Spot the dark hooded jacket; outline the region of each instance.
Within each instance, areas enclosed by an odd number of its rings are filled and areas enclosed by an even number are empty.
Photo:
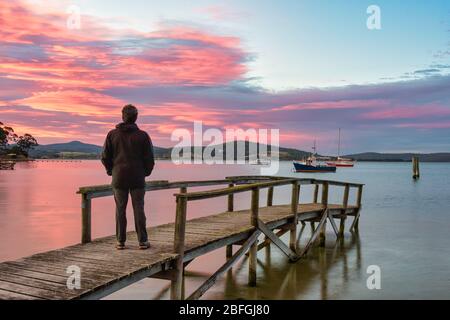
[[[152,143],[148,134],[144,131],[140,130],[136,124],[119,123],[116,128],[108,133],[104,145],[102,155],[102,162],[106,169],[108,175],[112,175],[112,187],[120,189],[128,189],[141,188],[145,187],[145,177],[150,175],[154,166],[154,156]]]

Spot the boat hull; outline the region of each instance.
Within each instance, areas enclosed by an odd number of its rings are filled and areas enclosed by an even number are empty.
[[[354,167],[354,163],[339,163],[331,162],[327,162],[326,161],[327,165],[331,166],[340,167]]]
[[[304,172],[319,173],[336,172],[336,167],[334,166],[322,166],[318,165],[316,166],[304,164],[296,162],[294,162],[294,167],[296,172]]]

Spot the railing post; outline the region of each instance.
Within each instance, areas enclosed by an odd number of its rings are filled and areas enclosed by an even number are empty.
[[[361,209],[362,203],[362,197],[363,185],[359,185],[358,188],[358,190],[356,204],[358,208],[358,214],[354,217],[358,220],[355,221],[354,228],[357,232],[359,229],[359,213]]]
[[[343,206],[342,215],[340,221],[339,235],[341,238],[344,234],[345,230],[346,210],[348,206],[348,202],[349,196],[350,187],[349,184],[346,184],[345,186],[343,198]]]
[[[323,209],[325,210],[324,215],[326,211],[327,213],[328,201],[328,190],[329,186],[328,182],[324,181],[322,185],[322,197],[321,201],[325,208]],[[319,245],[323,247],[325,246],[326,236],[326,219],[322,226],[320,233],[319,240]]]
[[[175,279],[171,281],[171,300],[179,300],[183,299],[183,278],[184,268],[183,263],[184,253],[185,235],[186,219],[187,199],[184,197],[177,197],[176,202],[177,202],[176,213],[175,229],[174,238],[174,253],[179,254],[175,262],[174,271],[175,269]],[[180,188],[180,193],[186,193],[186,187]]]
[[[362,199],[362,195],[363,187],[364,186],[360,185],[358,186],[358,190],[356,202],[356,206],[359,208],[361,207]]]
[[[82,199],[81,203],[82,213],[82,233],[81,240],[82,244],[85,244],[91,242],[91,200],[86,192],[81,195]]]
[[[230,212],[234,211],[234,194],[232,193],[228,195],[228,211]],[[235,186],[233,185],[235,184],[231,183],[228,186],[231,188]]]
[[[256,286],[257,276],[257,248],[258,244],[256,240],[251,246],[249,250],[249,269],[248,282],[249,286]],[[252,188],[251,205],[251,224],[256,229],[258,225],[259,203],[259,188]]]
[[[269,207],[273,205],[273,199],[274,187],[270,187],[268,188],[267,201],[267,206]]]
[[[233,212],[234,210],[234,193],[233,195],[232,193],[228,195],[228,210],[229,212]],[[232,254],[233,250],[232,245],[227,245],[226,248],[226,256],[227,260],[232,257],[233,253]],[[234,187],[234,185],[235,184],[231,183],[227,186],[230,188]]]
[[[290,242],[289,242],[291,250],[296,251],[297,235],[298,212],[299,185],[298,181],[294,181],[292,184],[291,203],[291,211],[294,217],[292,227],[291,225],[290,234]]]
[[[315,184],[314,192],[314,196],[313,201],[314,203],[318,203],[318,199],[319,185],[317,184]]]

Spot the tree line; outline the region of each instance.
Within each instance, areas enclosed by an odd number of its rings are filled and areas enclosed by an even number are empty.
[[[5,123],[0,122],[0,154],[10,154],[10,153],[23,156],[28,157],[29,150],[39,145],[37,141],[31,134],[26,133],[23,135],[19,135],[15,133],[13,128],[4,124]]]

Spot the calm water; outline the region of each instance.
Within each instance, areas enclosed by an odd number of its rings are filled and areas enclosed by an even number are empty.
[[[244,258],[203,297],[211,299],[331,299],[450,299],[450,164],[421,164],[421,179],[415,183],[411,178],[411,165],[406,163],[359,163],[354,169],[340,169],[334,174],[320,174],[315,177],[366,183],[359,237],[347,233],[344,244],[336,242],[331,230],[327,234],[327,245],[325,249],[316,248],[302,261],[291,265],[275,246],[258,254],[258,288],[247,287],[247,262]],[[18,163],[15,171],[0,171],[0,262],[77,243],[80,238],[80,198],[75,193],[79,186],[109,183],[108,179],[98,161],[67,162],[48,162]],[[250,165],[214,166],[175,166],[168,162],[158,162],[152,179],[182,180],[195,179],[219,179],[229,175],[259,174],[259,167]],[[152,225],[173,221],[175,209],[173,196],[174,190],[147,193],[146,206],[148,221]],[[225,261],[222,249],[197,259],[188,266],[186,285],[188,295]],[[147,279],[111,295],[108,299],[168,299],[168,281]],[[109,197],[93,200],[93,237],[99,237],[114,234],[113,198]],[[226,198],[189,203],[188,218],[207,215],[211,204],[220,211],[226,209]],[[378,265],[381,269],[381,290],[368,290],[366,286],[368,265]],[[289,187],[275,190],[275,203],[288,203],[290,195]],[[309,176],[291,172],[291,162],[280,164],[279,176]],[[249,207],[249,193],[236,196],[236,209]],[[312,189],[303,188],[300,202],[310,201]],[[330,196],[336,200],[342,198],[342,190],[332,189]],[[304,245],[310,230],[308,226],[303,231],[301,245]],[[129,213],[129,227],[134,226]]]

